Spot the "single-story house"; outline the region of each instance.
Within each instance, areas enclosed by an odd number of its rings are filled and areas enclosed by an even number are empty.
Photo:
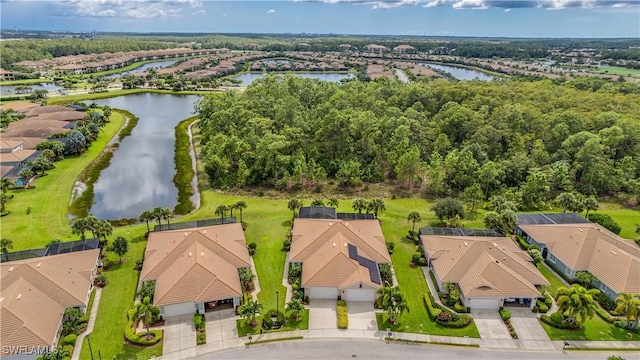
[[[76,307],[83,311],[87,306],[96,273],[100,249],[82,251],[0,263],[0,342],[2,346],[2,357],[9,356],[55,347],[58,343],[63,323],[63,316],[66,309]]]
[[[428,264],[440,288],[444,288],[443,284],[448,282],[457,284],[460,289],[462,304],[473,309],[497,309],[507,302],[513,302],[517,301],[532,308],[535,306],[535,300],[542,296],[537,287],[550,284],[536,267],[528,254],[520,249],[511,239],[505,237],[473,236],[421,235],[420,238]]]
[[[622,238],[598,224],[591,223],[561,224],[543,224],[519,225],[515,232],[524,238],[530,244],[537,245],[540,249],[544,258],[557,272],[569,278],[575,278],[577,271],[588,271],[599,280],[591,284],[600,290],[612,300],[616,298],[619,293],[628,293],[635,294],[640,293],[640,248],[631,241]]]
[[[144,281],[155,281],[154,305],[159,307],[161,316],[165,317],[198,313],[225,308],[232,308],[239,305],[242,294],[239,269],[251,267],[251,259],[249,255],[243,230],[240,223],[175,230],[150,232],[140,279]]]
[[[298,218],[294,222],[292,233],[292,242],[288,260],[292,264],[302,264],[301,286],[305,289],[305,295],[312,299],[337,299],[339,295],[343,300],[352,301],[375,301],[377,290],[382,286],[378,264],[391,264],[391,259],[387,249],[379,220],[358,220],[348,221],[337,219],[302,219]]]

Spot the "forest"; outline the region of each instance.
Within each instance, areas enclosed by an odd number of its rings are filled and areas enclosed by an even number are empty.
[[[513,200],[523,209],[537,209],[563,192],[576,190],[586,195],[609,195],[625,193],[640,197],[640,118],[640,95],[617,93],[617,83],[609,83],[595,91],[578,89],[571,81],[561,84],[550,81],[452,82],[432,80],[409,84],[382,79],[371,82],[352,81],[341,84],[292,77],[271,75],[253,83],[244,93],[229,92],[207,95],[198,105],[202,138],[202,158],[211,186],[223,189],[248,185],[268,186],[283,190],[293,190],[312,187],[324,181],[335,181],[339,186],[355,188],[364,183],[386,182],[405,189],[418,190],[431,197],[459,196],[468,188],[479,189],[485,199],[498,194]]]

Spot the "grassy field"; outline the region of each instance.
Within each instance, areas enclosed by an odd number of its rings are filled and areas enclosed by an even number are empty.
[[[71,157],[55,163],[56,168],[48,171],[46,176],[38,178],[34,181],[35,189],[20,189],[10,190],[10,194],[15,195],[13,200],[7,204],[7,208],[13,212],[9,215],[2,218],[1,222],[2,236],[14,240],[14,251],[18,250],[41,247],[53,239],[69,240],[77,238],[71,234],[67,211],[74,182],[87,165],[96,157],[124,123],[124,118],[114,112],[109,123],[103,128],[97,139],[84,154],[77,157]],[[30,215],[25,213],[28,207],[32,208]]]
[[[38,78],[40,79],[28,79],[16,80],[4,81],[0,82],[0,85],[4,86],[15,85],[27,85],[31,84],[48,83],[53,82],[52,80],[48,79],[42,79]]]
[[[601,319],[598,315],[595,315],[590,319],[584,322],[582,330],[564,330],[555,328],[541,322],[541,324],[549,336],[551,340],[580,340],[603,341],[640,341],[640,335],[632,333],[631,337],[627,336],[628,331],[617,327]]]
[[[631,69],[623,67],[605,66],[601,66],[591,71],[591,72],[595,73],[606,74],[616,75],[627,76],[638,78],[640,78],[640,69]]]
[[[126,312],[133,306],[136,288],[140,272],[134,270],[136,260],[143,257],[146,241],[142,235],[147,228],[143,225],[139,225],[132,227],[119,228],[115,231],[112,237],[122,236],[129,240],[129,250],[125,258],[125,263],[117,264],[118,256],[112,253],[108,256],[115,264],[105,273],[109,282],[103,290],[97,314],[94,330],[91,334],[91,343],[95,359],[99,351],[103,359],[148,359],[162,354],[162,343],[151,347],[132,346],[124,343],[124,330],[127,323]],[[85,338],[82,348],[81,359],[90,359],[88,343]]]

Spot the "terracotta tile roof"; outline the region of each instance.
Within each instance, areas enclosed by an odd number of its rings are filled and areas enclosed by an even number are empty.
[[[86,304],[91,283],[91,272],[95,269],[100,249],[70,253],[10,262],[0,264],[0,342],[5,346],[36,346],[53,345],[65,308],[82,306]]]
[[[464,295],[468,297],[536,297],[541,296],[535,286],[550,284],[533,264],[530,257],[524,252],[510,239],[502,237],[429,236],[424,234],[421,239],[440,281],[458,283]]]
[[[35,149],[37,145],[46,140],[41,138],[23,137],[3,137],[3,140],[7,141],[16,142],[22,143],[23,147],[23,149]]]
[[[243,231],[241,225],[239,223],[189,229],[154,232],[150,234],[141,275],[143,281],[156,280],[154,304],[159,306],[192,301],[198,302],[223,299],[235,296],[241,296],[242,292],[237,269],[250,266],[250,260]]]
[[[357,247],[358,254],[377,263],[390,263],[391,259],[386,248],[384,237],[378,220],[362,220],[346,221],[331,219],[296,219],[294,223],[292,243],[288,261],[303,263],[302,286],[333,287],[341,289],[362,283],[374,288],[379,288],[380,284],[372,283],[368,268],[360,265],[358,261],[350,258],[347,245],[352,244]]]
[[[22,149],[11,152],[4,152],[0,153],[0,163],[10,163],[21,162],[27,159],[37,151],[35,150],[29,150]]]
[[[72,121],[85,119],[84,118],[86,114],[84,112],[76,111],[57,111],[59,112],[43,113],[29,118],[25,121],[40,120],[45,120],[66,121]]]
[[[71,111],[76,112],[75,109],[68,107],[57,105],[52,105],[48,106],[41,106],[33,108],[33,107],[22,112],[28,117],[30,117],[38,115],[58,112],[65,111]]]
[[[6,110],[11,109],[17,112],[22,112],[35,107],[40,107],[40,105],[39,104],[23,101],[17,101],[13,102],[10,102],[0,105],[0,109],[2,110]]]
[[[588,271],[616,292],[640,293],[640,248],[633,243],[618,236],[597,224],[586,224],[574,224],[524,225],[519,227],[535,240],[546,245],[551,253],[563,263],[575,271]]]
[[[0,141],[0,149],[14,149],[23,143],[22,142],[22,141],[13,140],[4,138],[1,140]]]

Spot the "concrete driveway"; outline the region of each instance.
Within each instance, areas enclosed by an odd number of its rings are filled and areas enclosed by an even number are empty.
[[[537,315],[527,308],[509,308],[508,309],[511,313],[511,323],[525,349],[538,350],[555,350],[555,347],[544,330],[536,316]]]
[[[365,330],[376,331],[378,330],[374,307],[372,302],[357,302],[353,301],[347,303],[348,311],[349,329],[360,330]]]
[[[206,344],[197,347],[197,353],[200,354],[212,352],[235,347],[244,345],[244,339],[239,339],[238,336],[236,324],[237,317],[234,309],[227,309],[225,310],[213,311],[205,313],[206,333]]]
[[[168,359],[181,359],[196,356],[196,334],[193,322],[193,315],[182,315],[182,316],[165,317],[163,348],[163,358]]]
[[[312,299],[307,307],[309,310],[309,338],[332,337],[340,337],[343,330],[339,330],[337,327],[336,302],[335,300]]]
[[[503,322],[498,311],[496,310],[471,310],[471,314],[482,339],[512,339],[505,324]]]

